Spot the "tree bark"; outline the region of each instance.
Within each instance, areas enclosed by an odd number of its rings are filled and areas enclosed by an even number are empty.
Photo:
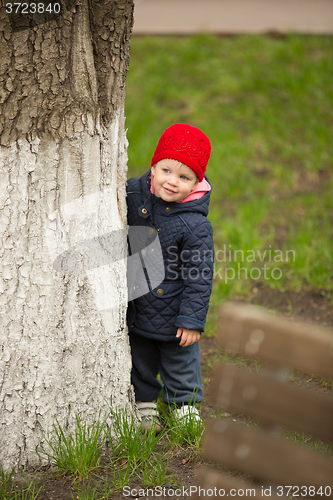
[[[126,214],[125,191],[127,156],[127,143],[124,127],[125,80],[129,61],[129,43],[133,20],[133,0],[81,0],[75,7],[47,22],[15,31],[4,8],[0,9],[0,309],[0,462],[5,469],[19,464],[35,466],[42,462],[40,451],[47,450],[45,437],[52,428],[55,414],[63,426],[73,429],[76,413],[84,412],[88,422],[101,410],[103,419],[109,410],[108,405],[124,407],[132,401],[130,378],[131,364],[126,325],[127,290],[126,285]]]

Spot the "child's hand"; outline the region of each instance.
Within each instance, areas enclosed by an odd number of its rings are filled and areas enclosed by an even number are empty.
[[[181,337],[181,340],[179,344],[180,346],[184,347],[192,345],[200,339],[200,331],[198,330],[191,330],[183,328],[178,328],[177,332],[176,337]]]

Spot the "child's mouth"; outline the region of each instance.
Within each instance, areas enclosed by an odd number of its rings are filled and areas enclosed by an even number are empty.
[[[165,187],[164,186],[164,190],[168,193],[171,194],[175,194],[175,192]]]

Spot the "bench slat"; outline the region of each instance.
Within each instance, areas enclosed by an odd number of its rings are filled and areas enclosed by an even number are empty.
[[[226,304],[221,307],[219,315],[217,342],[221,348],[244,353],[247,357],[260,358],[274,364],[291,368],[295,368],[304,372],[323,376],[333,380],[333,335],[329,332],[324,331],[306,324],[298,325],[292,323],[283,318],[277,318],[273,317],[254,306],[233,304]]]
[[[215,367],[211,384],[211,401],[225,410],[234,410],[247,413],[262,419],[262,423],[279,424],[313,436],[328,442],[333,442],[333,398],[317,394],[312,391],[293,386],[275,379],[267,375],[254,373],[234,366],[224,365]]]
[[[250,429],[242,425],[234,424],[221,419],[210,421],[207,428],[203,453],[206,459],[219,463],[233,469],[253,475],[257,480],[273,482],[278,485],[305,486],[313,486],[317,488],[329,486],[333,489],[333,460],[318,452],[299,447],[259,429]]]

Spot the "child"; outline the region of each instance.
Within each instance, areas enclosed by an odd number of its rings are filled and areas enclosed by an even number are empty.
[[[162,400],[175,408],[176,416],[180,418],[192,414],[195,419],[200,419],[193,403],[202,401],[203,394],[200,365],[199,338],[204,329],[212,286],[214,252],[212,227],[207,217],[211,186],[204,174],[211,151],[210,140],[198,128],[183,124],[176,124],[171,126],[162,134],[151,162],[151,169],[139,178],[135,177],[128,180],[127,187],[128,226],[148,226],[150,231],[157,231],[163,254],[165,276],[163,282],[153,290],[148,281],[149,292],[129,302],[128,322],[132,359],[132,381],[139,413],[144,428],[149,429],[154,421],[158,426],[158,421],[155,401],[162,388]],[[163,383],[157,378],[159,373]]]

